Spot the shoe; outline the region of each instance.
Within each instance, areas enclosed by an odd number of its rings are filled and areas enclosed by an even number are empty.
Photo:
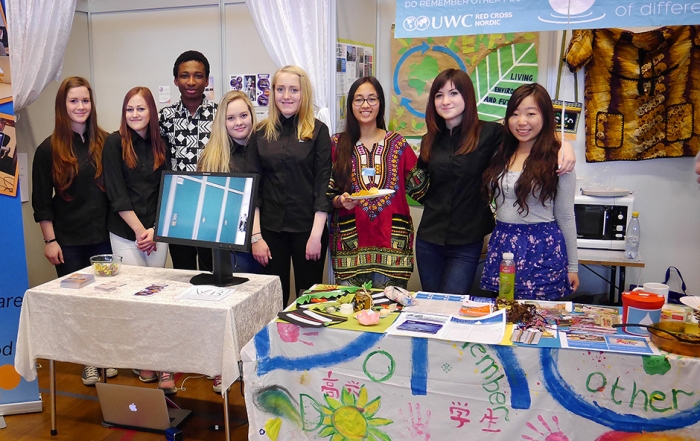
[[[177,387],[175,383],[174,376],[173,372],[161,372],[159,381],[158,388],[162,390],[167,394],[173,394],[177,392]]]
[[[116,368],[106,368],[105,370],[105,374],[107,378],[112,378],[117,376],[119,372]]]
[[[206,379],[210,380],[214,380],[217,376],[209,375],[205,377],[207,378]]]
[[[93,366],[89,366],[85,365],[82,372],[81,379],[84,385],[91,386],[95,384],[100,381],[99,373],[97,368]]]
[[[218,375],[214,377],[213,382],[213,387],[212,387],[214,392],[220,394],[222,391],[222,380],[221,375]]]
[[[140,370],[139,373],[139,380],[145,383],[149,383],[154,382],[158,380],[158,376],[156,372],[149,370]]]

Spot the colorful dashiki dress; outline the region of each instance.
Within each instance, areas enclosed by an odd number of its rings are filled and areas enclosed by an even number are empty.
[[[408,280],[413,270],[414,261],[413,252],[414,231],[406,194],[417,194],[426,189],[427,181],[424,172],[416,167],[417,158],[411,147],[401,135],[388,131],[382,141],[369,148],[359,142],[354,146],[352,155],[351,194],[372,188],[395,190],[392,194],[359,201],[353,210],[334,209],[331,218],[330,244],[333,270],[338,281],[347,280],[362,274],[379,273],[393,279]],[[338,189],[332,175],[327,194],[331,200],[343,192]],[[331,139],[333,163],[337,158],[337,144],[340,137],[337,133]]]

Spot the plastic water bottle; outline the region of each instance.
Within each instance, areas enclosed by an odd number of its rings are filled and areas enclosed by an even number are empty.
[[[638,217],[639,213],[635,211],[632,214],[632,219],[630,220],[625,238],[625,256],[630,259],[634,259],[638,256],[640,236],[640,226]]]
[[[500,264],[499,279],[499,297],[501,297],[512,300],[514,299],[515,283],[515,265],[513,253],[505,252],[502,257],[502,260]]]

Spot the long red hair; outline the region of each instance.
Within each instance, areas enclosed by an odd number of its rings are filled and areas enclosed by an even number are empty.
[[[126,110],[129,100],[136,95],[140,95],[146,102],[149,113],[149,123],[147,129],[147,133],[150,138],[154,160],[153,171],[157,170],[165,161],[165,144],[160,135],[158,119],[158,111],[153,96],[149,89],[145,87],[137,86],[128,91],[123,102],[119,132],[121,136],[122,154],[122,159],[131,170],[137,166],[137,157],[133,148],[132,137],[132,132],[127,123],[126,114]]]
[[[78,162],[73,147],[74,133],[66,106],[68,90],[79,87],[87,87],[91,104],[91,111],[86,122],[90,161],[96,169],[95,182],[104,191],[102,171],[102,153],[104,142],[108,134],[98,126],[95,105],[92,88],[85,78],[74,76],[65,79],[59,87],[55,102],[55,124],[51,139],[53,165],[52,170],[52,178],[57,194],[66,201],[73,199],[65,192],[71,185],[78,172]]]

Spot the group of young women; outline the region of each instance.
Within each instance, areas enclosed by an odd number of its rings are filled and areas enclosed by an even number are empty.
[[[427,134],[423,137],[418,158],[402,135],[387,130],[384,119],[386,95],[375,77],[363,77],[354,82],[348,94],[346,130],[331,137],[325,124],[314,118],[312,90],[308,75],[298,66],[285,66],[273,75],[268,119],[256,125],[253,106],[245,93],[234,91],[223,96],[215,116],[211,136],[197,163],[202,171],[257,173],[261,176],[259,198],[252,230],[252,252],[232,254],[234,267],[246,272],[274,274],[282,280],[284,307],[290,300],[290,261],[293,265],[296,288],[306,288],[321,281],[328,242],[337,283],[358,285],[371,280],[374,287],[406,286],[414,267],[414,231],[406,194],[425,206],[415,242],[419,274],[423,291],[468,294],[474,280],[485,236],[492,232],[480,286],[489,291],[498,291],[498,267],[503,251],[516,254],[516,297],[557,299],[578,287],[573,201],[575,183],[573,147],[557,138],[551,101],[545,89],[534,83],[516,89],[506,109],[505,124],[479,121],[473,84],[465,72],[451,68],[440,73],[432,84],[426,110]],[[168,246],[154,242],[154,224],[161,171],[168,167],[170,153],[160,135],[156,104],[149,89],[135,86],[124,97],[119,131],[109,135],[98,126],[91,87],[85,79],[73,76],[63,81],[56,97],[55,132],[37,148],[33,168],[33,207],[46,243],[45,254],[60,277],[89,265],[89,256],[113,251],[130,264],[164,267]],[[375,188],[382,191],[375,197],[358,198],[351,195]]]

